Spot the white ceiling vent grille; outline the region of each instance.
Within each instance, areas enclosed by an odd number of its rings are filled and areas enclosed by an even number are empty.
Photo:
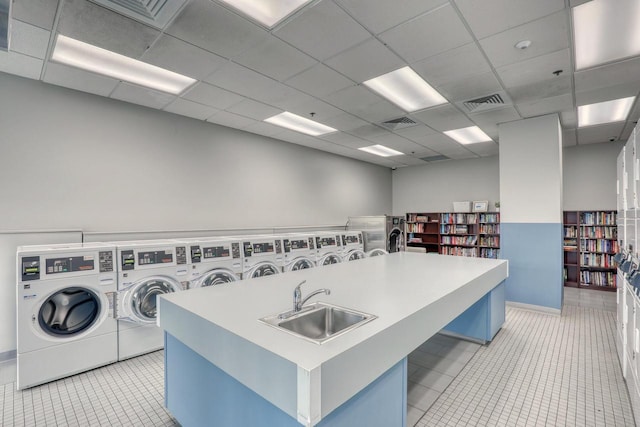
[[[468,113],[474,113],[483,112],[488,110],[499,109],[511,104],[511,102],[505,92],[500,92],[489,95],[457,103],[461,107]]]
[[[158,29],[163,29],[171,22],[174,17],[188,0],[90,0],[95,3],[112,10],[125,16],[151,26]]]
[[[416,126],[418,123],[408,117],[402,117],[390,120],[381,123],[380,125],[387,129],[392,130],[398,130]]]
[[[422,160],[428,162],[434,162],[438,161],[449,160],[450,158],[446,156],[442,155],[435,155],[437,156],[432,156],[420,158],[420,160]]]

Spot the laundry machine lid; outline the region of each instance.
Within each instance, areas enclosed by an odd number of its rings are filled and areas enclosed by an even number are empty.
[[[271,262],[264,262],[258,264],[251,269],[249,273],[249,278],[255,278],[273,275],[281,273],[279,267],[275,264]]]
[[[299,270],[312,268],[316,266],[315,265],[314,262],[310,259],[306,257],[300,257],[296,259],[288,266],[288,271],[295,271]]]
[[[163,276],[150,276],[134,284],[131,290],[130,307],[137,318],[142,321],[150,323],[154,323],[157,316],[157,296],[160,295],[179,291],[182,289],[181,285],[175,280],[169,277]]]
[[[359,250],[352,250],[347,256],[347,261],[352,261],[361,259],[366,258],[366,254],[363,251]]]
[[[39,308],[38,315],[38,323],[44,332],[55,337],[68,337],[81,333],[91,327],[100,316],[101,310],[101,304],[99,296],[91,290],[80,286],[71,286],[57,291],[48,297]]]
[[[196,282],[195,287],[203,287],[214,286],[226,283],[234,282],[240,280],[236,274],[229,270],[220,268],[211,270],[203,274]]]
[[[334,254],[327,254],[320,260],[319,265],[325,266],[327,265],[341,263],[342,261],[340,257],[338,255]]]
[[[378,248],[377,248],[368,252],[368,257],[372,257],[384,255],[387,255],[388,253],[386,250]]]

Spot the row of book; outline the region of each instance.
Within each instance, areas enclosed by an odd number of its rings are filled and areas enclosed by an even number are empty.
[[[613,256],[608,254],[585,253],[581,255],[581,266],[590,267],[613,268],[615,267],[615,263],[613,260]]]
[[[461,224],[458,224],[454,225],[441,225],[441,227],[440,234],[469,234],[469,230],[468,225]]]
[[[498,224],[481,224],[479,227],[479,233],[482,234],[500,234],[500,225]]]
[[[598,252],[617,253],[619,250],[619,245],[617,240],[605,240],[601,239],[595,240],[590,240],[582,239],[580,242],[581,251]]]
[[[480,251],[480,257],[485,258],[491,258],[495,259],[499,258],[500,254],[500,250],[496,248],[481,248]]]
[[[578,235],[577,227],[573,226],[565,226],[564,229],[564,237],[576,238]]]
[[[581,238],[596,238],[617,239],[617,227],[595,226],[590,226],[586,227],[581,227]]]
[[[479,222],[482,223],[499,223],[500,221],[500,214],[498,213],[483,213],[479,214]]]
[[[425,224],[423,223],[408,223],[406,224],[407,228],[407,232],[412,233],[424,233],[425,231]]]
[[[581,224],[586,225],[616,225],[616,212],[581,212]]]
[[[441,248],[441,253],[447,255],[463,256],[470,257],[478,257],[478,248],[467,248],[451,246],[445,246]]]
[[[474,213],[475,214],[459,213],[442,213],[441,216],[441,223],[446,224],[476,224],[478,221],[478,215]]]
[[[436,214],[432,215],[434,216],[421,215],[417,214],[413,213],[415,214],[407,214],[407,222],[423,222],[421,223],[430,222],[438,222],[438,215]]]
[[[497,236],[481,236],[479,241],[479,245],[481,246],[498,247],[500,246],[500,238]]]
[[[473,235],[468,236],[441,236],[441,244],[447,244],[471,246],[476,245],[477,241],[477,236]]]
[[[600,272],[596,271],[582,270],[580,274],[581,285],[588,286],[593,286],[616,287],[616,273],[612,272]]]

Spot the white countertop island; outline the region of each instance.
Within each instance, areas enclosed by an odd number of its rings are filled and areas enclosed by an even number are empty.
[[[184,426],[188,427],[189,422],[180,418],[180,393],[172,393],[172,385],[188,375],[170,376],[185,368],[171,359],[172,351],[170,340],[175,340],[224,373],[302,425],[316,425],[401,361],[417,347],[470,308],[476,307],[471,321],[476,328],[480,322],[496,323],[489,312],[492,308],[478,305],[484,298],[502,313],[498,328],[504,320],[504,280],[508,274],[507,261],[402,252],[345,263],[173,294],[159,298],[159,323],[167,335],[166,396],[167,406]],[[320,301],[376,315],[376,319],[320,345],[308,341],[262,323],[257,319],[292,309],[293,288],[304,279],[303,297],[319,288],[329,288],[332,294],[315,296],[310,302]],[[487,299],[499,287],[503,290],[501,298]],[[228,425],[229,420],[217,423],[212,418],[207,425]],[[482,313],[484,321],[476,321],[477,313]],[[185,413],[192,414],[195,410],[191,408]]]

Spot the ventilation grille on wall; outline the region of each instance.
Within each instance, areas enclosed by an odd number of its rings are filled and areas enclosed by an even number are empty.
[[[442,155],[435,155],[437,156],[432,156],[420,158],[420,160],[422,160],[428,162],[433,162],[445,160],[449,160],[450,158],[446,156]]]
[[[408,117],[401,117],[395,119],[389,120],[381,123],[381,127],[382,126],[390,130],[397,130],[411,127],[417,125],[418,123]]]
[[[171,22],[174,17],[188,0],[91,0],[93,2],[133,19],[159,29],[163,29]]]
[[[502,108],[512,103],[505,92],[501,92],[457,103],[456,104],[463,108],[466,113],[475,113]]]

